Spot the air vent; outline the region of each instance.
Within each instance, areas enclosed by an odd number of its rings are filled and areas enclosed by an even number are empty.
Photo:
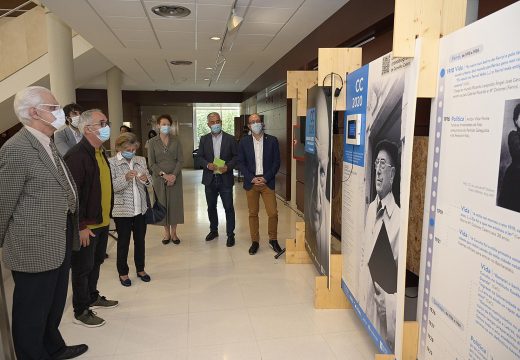
[[[170,64],[175,65],[191,65],[192,63],[192,61],[186,60],[174,60],[170,61]]]
[[[152,8],[152,12],[159,16],[166,17],[173,17],[180,18],[188,16],[191,12],[189,9],[182,6],[176,5],[159,5]]]

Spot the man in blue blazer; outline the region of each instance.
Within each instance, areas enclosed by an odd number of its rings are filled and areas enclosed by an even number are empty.
[[[207,124],[211,132],[201,137],[197,154],[203,167],[202,185],[204,184],[210,224],[210,231],[206,237],[205,241],[210,241],[218,237],[218,221],[217,204],[218,196],[220,195],[226,214],[226,228],[227,238],[226,247],[232,247],[235,243],[235,214],[233,202],[233,191],[234,181],[233,170],[236,166],[237,158],[237,145],[233,136],[222,131],[222,123],[219,113],[213,112],[207,115]],[[215,164],[215,159],[223,160],[225,164]]]
[[[248,120],[248,126],[253,134],[244,137],[240,142],[238,156],[238,165],[244,177],[244,184],[243,186],[246,191],[249,213],[249,225],[252,244],[249,250],[249,255],[254,255],[258,251],[259,245],[259,221],[258,217],[259,207],[259,198],[262,197],[268,217],[268,228],[269,244],[274,251],[278,253],[282,251],[278,243],[277,238],[278,212],[275,191],[275,176],[279,169],[280,165],[280,153],[278,141],[276,137],[264,133],[264,122],[258,114],[251,114]]]

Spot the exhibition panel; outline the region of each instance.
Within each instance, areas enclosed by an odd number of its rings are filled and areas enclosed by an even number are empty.
[[[333,110],[332,106],[333,98],[331,94],[325,92],[331,88],[314,86],[308,92],[308,107],[305,128],[305,201],[304,205],[305,233],[305,245],[310,257],[321,274],[329,275],[331,228],[332,171],[331,167],[332,155],[332,124]]]
[[[364,325],[381,352],[385,354],[395,354],[397,359],[401,359],[402,349],[406,252],[406,238],[408,222],[408,210],[417,84],[418,58],[396,58],[388,54],[349,74],[347,78],[347,109],[345,113],[344,174],[342,240],[342,252],[344,261],[342,287]]]
[[[510,6],[441,39],[437,96],[432,103],[426,196],[424,217],[419,308],[420,336],[419,359],[480,359],[511,360],[520,358],[520,114],[520,29],[518,22],[520,2]]]

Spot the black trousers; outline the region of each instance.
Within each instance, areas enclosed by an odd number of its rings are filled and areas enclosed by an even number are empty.
[[[134,247],[134,261],[137,273],[144,271],[145,263],[145,238],[147,226],[146,227],[145,215],[140,214],[133,217],[114,217],[114,220],[118,236],[117,247],[117,269],[120,276],[128,275],[129,269],[127,261],[131,234],[133,233]]]
[[[66,301],[68,286],[72,247],[73,229],[71,216],[68,215],[66,235],[67,241],[65,257],[61,266],[56,269],[39,273],[29,273],[12,271],[15,286],[13,296],[12,321],[12,333],[16,355],[18,359],[31,360],[51,359],[53,355],[60,351],[66,345],[59,330],[60,324]]]
[[[226,218],[226,232],[228,237],[234,236],[235,224],[235,212],[233,202],[233,186],[224,186],[220,175],[216,175],[210,185],[205,186],[205,192],[207,204],[207,210],[210,223],[210,230],[217,232],[219,222],[217,208],[218,196],[220,195],[223,206],[225,210]]]
[[[72,278],[73,302],[74,313],[78,315],[88,308],[99,296],[99,292],[97,288],[101,264],[104,262],[107,246],[109,226],[107,226],[91,230],[95,236],[90,238],[90,245],[86,247],[82,247],[79,251],[72,252]]]

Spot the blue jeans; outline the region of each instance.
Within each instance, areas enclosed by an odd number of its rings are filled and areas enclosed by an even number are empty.
[[[226,215],[226,230],[227,236],[234,236],[235,222],[235,214],[233,202],[233,190],[232,186],[227,186],[223,185],[219,176],[215,176],[211,184],[205,187],[205,192],[208,209],[208,215],[210,223],[210,230],[217,232],[218,230],[218,219],[217,206],[218,196],[220,195]]]

